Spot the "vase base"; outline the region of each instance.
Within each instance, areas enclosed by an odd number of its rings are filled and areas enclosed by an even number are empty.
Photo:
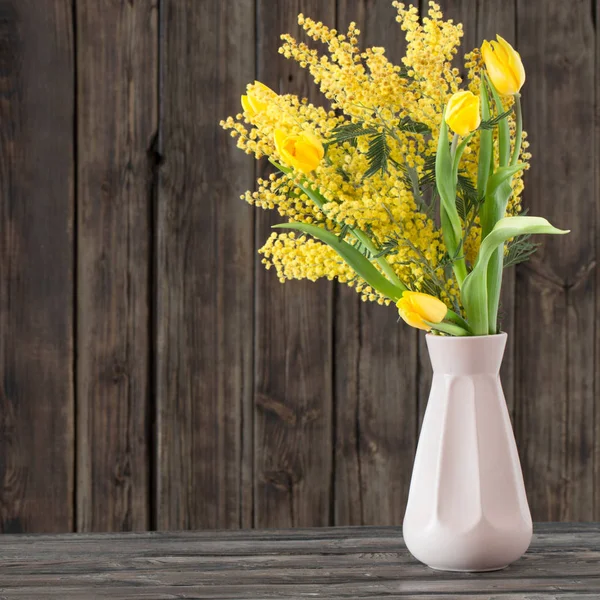
[[[480,573],[498,571],[505,569],[509,566],[507,563],[506,565],[494,567],[486,568],[477,568],[473,569],[465,568],[453,568],[438,566],[426,565],[431,569],[437,571],[453,572],[462,573]]]

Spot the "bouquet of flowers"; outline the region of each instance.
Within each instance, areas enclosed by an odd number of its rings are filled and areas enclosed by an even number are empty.
[[[260,249],[266,269],[274,267],[280,280],[329,278],[354,287],[364,300],[396,305],[402,319],[414,327],[442,335],[458,336],[498,334],[498,308],[503,269],[528,259],[538,246],[530,241],[532,233],[563,234],[542,217],[524,216],[520,202],[524,174],[530,158],[522,125],[520,94],[526,76],[519,54],[500,36],[465,55],[466,83],[453,63],[462,37],[462,25],[444,20],[438,5],[430,1],[428,15],[420,21],[416,7],[394,2],[401,28],[406,32],[407,49],[401,65],[393,65],[379,46],[360,50],[356,25],[352,23],[344,34],[300,14],[297,20],[309,38],[328,47],[325,55],[286,34],[279,52],[308,70],[324,95],[326,106],[316,106],[294,95],[280,95],[260,82],[250,83],[241,99],[243,112],[221,122],[246,153],[269,160],[275,170],[241,197],[256,206],[277,210],[285,220]]]

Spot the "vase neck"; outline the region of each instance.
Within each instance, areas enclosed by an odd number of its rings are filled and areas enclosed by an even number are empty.
[[[462,375],[497,374],[500,368],[506,344],[507,336],[504,332],[498,335],[463,337],[446,337],[431,335],[427,335],[426,339],[434,374]]]

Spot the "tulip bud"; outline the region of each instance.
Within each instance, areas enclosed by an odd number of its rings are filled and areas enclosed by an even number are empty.
[[[297,135],[289,135],[281,129],[276,129],[274,135],[274,139],[276,148],[283,162],[305,174],[307,174],[317,168],[324,156],[324,149],[320,140],[314,135],[308,131],[304,131]]]
[[[431,295],[419,292],[405,291],[397,303],[397,308],[402,319],[408,324],[413,327],[427,331],[431,331],[431,326],[426,323],[441,323],[446,316],[448,309],[446,305],[439,299]]]
[[[497,42],[493,41],[492,42],[484,41],[481,51],[488,75],[492,83],[498,92],[502,95],[513,95],[519,92],[525,81],[525,71],[519,53],[505,40],[501,36],[497,35]]]
[[[251,118],[263,111],[267,108],[268,104],[267,99],[270,97],[275,97],[277,94],[267,86],[255,80],[253,87],[249,85],[247,95],[241,95],[241,102],[243,109],[247,114]]]
[[[449,127],[457,134],[464,137],[478,128],[481,122],[480,107],[480,98],[469,91],[459,91],[452,95],[447,105],[445,113],[445,120]]]

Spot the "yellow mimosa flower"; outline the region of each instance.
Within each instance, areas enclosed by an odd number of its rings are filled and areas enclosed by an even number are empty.
[[[244,110],[251,118],[257,114],[265,110],[268,104],[264,99],[265,97],[278,95],[270,88],[259,81],[255,81],[253,87],[249,89],[247,94],[241,96],[241,103]],[[257,96],[263,96],[262,100]],[[255,91],[259,90],[259,95]]]
[[[297,135],[288,135],[284,130],[276,129],[274,135],[275,146],[282,160],[288,165],[300,171],[305,174],[312,172],[320,163],[324,156],[324,149],[320,140],[314,135],[308,131],[304,131]]]
[[[449,127],[457,134],[464,137],[478,128],[481,122],[480,107],[480,99],[470,91],[459,91],[452,95],[447,105],[445,113],[445,120]]]
[[[498,92],[502,95],[513,95],[519,92],[525,81],[525,71],[519,53],[505,40],[501,36],[497,35],[497,42],[493,41],[484,41],[481,50],[482,55],[490,80]]]
[[[448,309],[446,305],[439,299],[431,295],[419,292],[405,291],[397,303],[397,308],[402,319],[408,324],[413,327],[427,331],[431,331],[431,326],[424,321],[432,323],[440,323],[446,316]]]

